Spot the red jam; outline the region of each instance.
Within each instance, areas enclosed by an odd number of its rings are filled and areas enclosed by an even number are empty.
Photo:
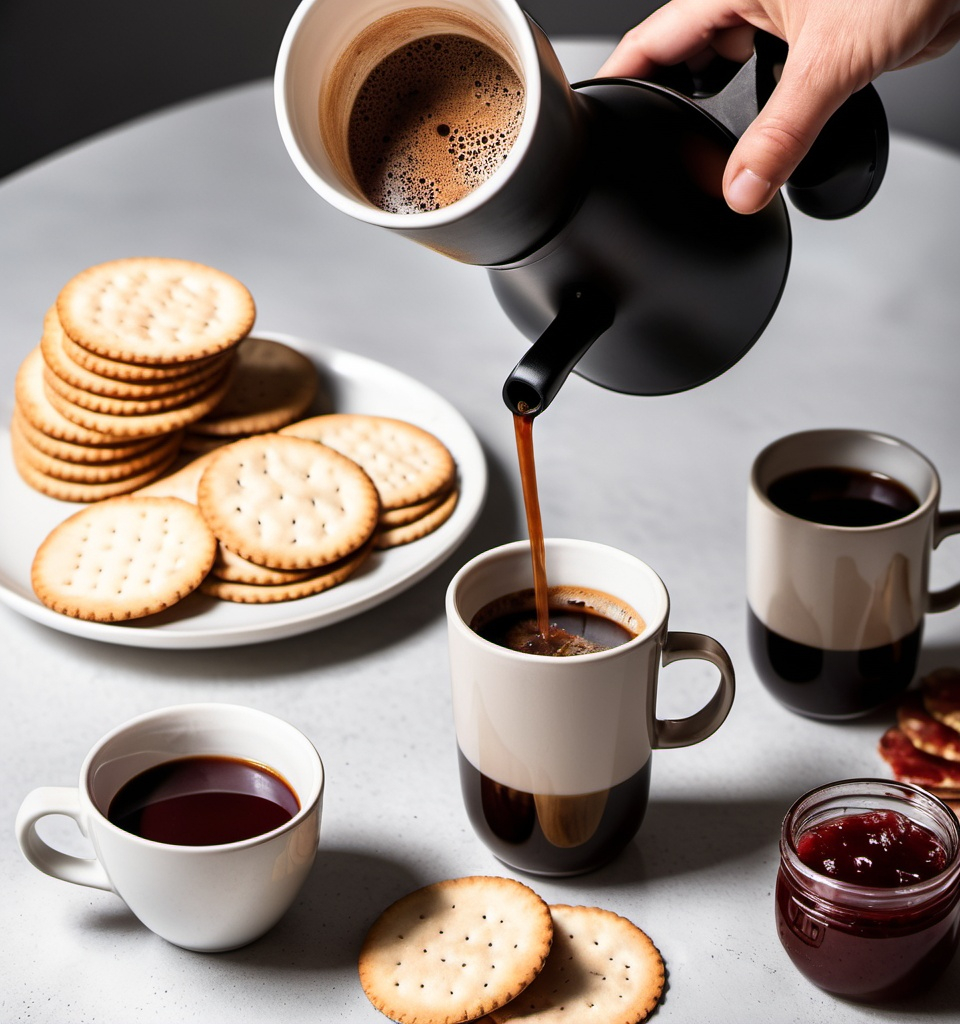
[[[926,880],[939,874],[946,868],[948,860],[946,850],[932,831],[895,811],[877,810],[833,818],[803,832],[796,840],[797,854],[802,862],[819,873],[841,881],[872,887],[895,888]]]
[[[914,787],[878,780],[854,780],[823,787],[801,798],[784,819],[781,837],[781,861],[776,890],[776,919],[779,938],[795,966],[814,984],[839,996],[866,1001],[881,1001],[900,997],[928,986],[940,975],[954,955],[960,931],[960,828],[951,811],[941,801]]]

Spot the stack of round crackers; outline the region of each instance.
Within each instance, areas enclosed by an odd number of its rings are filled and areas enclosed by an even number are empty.
[[[449,518],[456,505],[458,493],[455,463],[448,449],[431,433],[405,421],[387,417],[346,413],[323,415],[300,421],[284,428],[281,433],[311,440],[336,450],[358,464],[369,476],[377,488],[381,507],[375,546],[382,549],[398,546],[426,536]]]
[[[343,581],[357,569],[369,553],[381,506],[374,483],[356,463],[324,445],[297,437],[265,434],[237,441],[219,450],[207,465],[199,481],[197,494],[199,509],[221,544],[211,577],[201,587],[207,594],[241,602],[260,604],[315,594]]]
[[[258,434],[224,444],[140,488],[134,495],[98,502],[84,512],[92,549],[108,562],[114,557],[109,547],[101,546],[95,524],[101,521],[109,527],[118,506],[128,515],[140,514],[134,501],[163,499],[193,505],[215,545],[209,560],[205,542],[191,587],[177,586],[178,600],[199,587],[208,596],[241,603],[262,604],[293,600],[322,592],[349,579],[375,550],[415,541],[438,529],[452,514],[458,495],[456,465],[448,449],[432,434],[405,421],[361,415],[331,414],[295,423],[279,432]],[[97,619],[96,601],[80,606],[75,599],[78,584],[71,580],[66,593],[49,576],[39,553],[34,565],[33,589],[45,604],[67,614]],[[103,609],[103,621],[142,616],[161,609],[141,597],[129,601],[125,614],[115,602]],[[97,557],[76,546],[71,518],[53,530],[44,546],[49,549],[61,535],[70,537],[75,561]]]
[[[528,886],[509,878],[474,876],[436,883],[409,894],[387,908],[368,931],[359,956],[359,975],[364,992],[377,1009],[400,1024],[451,1024],[482,1019],[500,1024],[516,1020],[536,1022],[595,1021],[599,1024],[639,1024],[656,1008],[665,984],[664,963],[649,936],[627,919],[597,907],[549,906]]]
[[[229,392],[235,347],[248,335],[255,318],[255,303],[246,287],[224,272],[192,261],[155,257],[121,259],[93,266],[76,275],[61,290],[44,320],[41,343],[21,365],[17,378],[12,435],[14,462],[26,483],[45,494],[68,501],[91,502],[132,491],[164,472],[178,453],[184,428],[210,413]]]

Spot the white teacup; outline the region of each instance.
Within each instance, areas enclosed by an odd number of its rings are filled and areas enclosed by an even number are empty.
[[[313,865],[317,849],[325,775],[317,750],[303,734],[284,721],[254,709],[227,704],[203,703],[176,706],[147,713],[114,729],[96,744],[83,763],[78,787],[46,787],[31,791],[21,806],[16,823],[17,838],[24,855],[37,868],[53,877],[117,893],[145,926],[172,943],[196,951],[222,951],[245,945],[267,932],[290,907]],[[268,767],[286,782],[297,797],[301,809],[282,826],[242,841],[206,846],[174,845],[145,839],[112,823],[106,816],[111,802],[126,782],[150,768],[169,761],[198,755],[233,757]],[[37,833],[37,822],[46,815],[71,816],[94,847],[95,859],[66,855],[47,844]]]
[[[658,575],[641,560],[614,548],[586,541],[549,539],[545,541],[548,583],[584,592],[604,617],[629,623],[634,636],[618,646],[570,657],[550,657],[517,652],[483,638],[470,626],[479,611],[492,602],[533,586],[529,543],[518,542],[487,551],[466,564],[451,581],[446,600],[454,710],[464,800],[475,830],[497,857],[513,867],[536,874],[563,875],[590,871],[614,857],[631,841],[645,815],[653,750],[694,744],[710,736],[725,720],[734,698],[735,672],[726,651],[713,639],[698,633],[668,632],[669,595]],[[681,659],[703,659],[721,673],[717,689],[705,707],[681,720],[660,720],[656,713],[659,667]]]

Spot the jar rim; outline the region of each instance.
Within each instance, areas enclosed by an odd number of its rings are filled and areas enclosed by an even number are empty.
[[[856,778],[826,784],[811,790],[796,800],[783,819],[780,842],[781,862],[810,889],[822,898],[847,902],[868,909],[874,906],[889,909],[895,906],[912,906],[919,900],[940,894],[960,879],[960,822],[946,803],[926,790],[911,784],[876,778]],[[843,881],[817,871],[800,860],[796,845],[797,836],[817,822],[868,809],[887,809],[899,811],[916,822],[918,817],[908,811],[920,809],[923,820],[917,823],[929,828],[945,846],[949,859],[947,868],[931,878],[897,887],[878,887]]]

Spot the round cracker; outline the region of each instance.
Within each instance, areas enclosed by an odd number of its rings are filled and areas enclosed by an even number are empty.
[[[196,388],[223,367],[225,358],[231,358],[232,352],[211,360],[198,361],[197,368],[191,368],[172,377],[147,380],[135,380],[113,377],[95,372],[73,361],[65,352],[64,343],[66,336],[53,306],[45,317],[40,346],[45,365],[59,380],[81,392],[106,398],[144,401],[159,398],[165,395],[180,394],[179,401],[184,401],[182,392],[191,387]],[[88,404],[88,408],[98,408]]]
[[[53,458],[76,464],[86,464],[109,463],[139,456],[151,450],[164,441],[164,435],[97,445],[79,444],[49,436],[34,426],[24,415],[20,407],[15,406],[12,422],[33,448]],[[180,437],[180,433],[169,436]]]
[[[547,1024],[572,1024],[593,1020],[607,1024],[639,1024],[655,1009],[665,985],[665,972],[662,957],[650,938],[632,922],[610,911],[598,908],[555,905],[550,907],[554,936],[552,949],[542,970],[530,986],[512,1003],[492,1011],[490,1015],[497,1024],[518,1020]]]
[[[380,528],[384,530],[406,525],[420,519],[438,506],[448,497],[448,493],[441,493],[425,501],[396,509],[382,510],[379,522]]]
[[[319,378],[314,364],[303,354],[281,342],[249,336],[239,344],[236,354],[236,368],[230,388],[215,410],[191,426],[194,434],[238,438],[248,435],[274,431],[295,421],[309,408],[317,393]]]
[[[355,463],[331,449],[308,440],[275,434],[262,434],[235,442],[215,451],[198,485],[198,504],[220,541],[240,556],[258,564],[280,569],[317,568],[343,558],[364,545],[374,533],[380,509],[376,488],[361,468]]]
[[[255,305],[249,291],[236,279],[220,270],[192,261],[161,257],[135,257],[115,260],[90,267],[73,277],[60,291],[56,303],[58,316],[65,332],[82,347],[111,359],[148,365],[180,363],[210,356],[232,347],[248,333],[255,319]]]
[[[224,600],[249,604],[263,604],[290,601],[321,593],[343,582],[355,573],[365,561],[372,549],[371,543],[367,543],[364,547],[334,564],[314,572],[297,581],[271,584],[262,584],[226,580],[212,573],[201,583],[201,589],[205,594]]]
[[[446,446],[431,433],[406,421],[385,417],[358,414],[336,413],[306,419],[284,428],[281,433],[308,438],[331,447],[357,462],[376,484],[383,509],[394,509],[425,501],[450,487],[455,477],[455,463]]]
[[[359,977],[366,996],[377,1009],[400,1024],[453,1024],[474,1019],[509,1002],[529,985],[541,969],[550,949],[553,929],[549,908],[531,888],[511,878],[473,876],[435,883],[408,894],[387,908],[368,931],[359,956]]]
[[[459,491],[455,488],[436,506],[418,519],[399,526],[379,530],[375,542],[377,549],[383,550],[403,545],[420,539],[432,533],[450,518],[458,501]]]
[[[160,411],[140,413],[118,414],[90,410],[69,401],[55,391],[44,381],[44,393],[49,403],[66,418],[87,430],[97,432],[111,438],[146,437],[179,430],[205,415],[221,400],[229,385],[229,372],[224,376],[214,378],[214,383],[199,396],[187,404]]]
[[[208,572],[216,553],[216,540],[196,507],[175,498],[152,498],[127,496],[104,501],[79,511],[54,528],[41,545],[33,561],[31,576],[34,591],[43,603],[54,610],[76,618],[106,622],[114,622],[143,617],[165,609],[195,590]]]
[[[65,356],[74,364],[95,374],[121,382],[144,383],[174,382],[192,374],[207,370],[213,370],[231,355],[231,350],[200,359],[165,365],[146,365],[110,359],[90,351],[79,345],[64,332],[61,325],[60,341]],[[56,306],[52,310],[56,315]]]
[[[122,396],[104,395],[76,387],[60,378],[47,364],[44,371],[44,384],[67,402],[86,410],[113,416],[139,416],[171,410],[187,405],[194,400],[209,393],[218,381],[216,374],[191,382],[176,390],[149,396]]]
[[[244,558],[227,548],[222,544],[218,544],[218,552],[211,573],[216,579],[225,582],[261,586],[277,586],[301,582],[315,575],[317,571],[312,569],[294,570],[280,570],[259,565]]]
[[[177,497],[196,505],[198,485],[203,473],[215,454],[211,452],[172,467],[170,472],[139,489],[142,494],[155,496]]]
[[[123,480],[142,474],[161,465],[165,469],[179,450],[179,435],[171,435],[152,445],[145,451],[129,457],[106,462],[77,462],[56,458],[33,446],[21,427],[19,417],[14,417],[11,426],[11,442],[14,450],[15,460],[19,458],[41,473],[60,480],[89,484],[97,484]]]
[[[127,495],[160,477],[176,459],[177,454],[175,450],[168,452],[165,457],[148,468],[121,479],[97,481],[79,481],[62,479],[36,468],[24,455],[24,446],[13,444],[12,449],[13,461],[19,475],[28,486],[49,497],[59,500],[78,503],[95,503],[122,495]]]
[[[48,436],[75,444],[88,444],[92,445],[116,443],[118,438],[108,432],[93,430],[73,421],[55,408],[48,398],[43,379],[44,362],[39,348],[34,348],[23,361],[18,370],[15,383],[15,401],[17,407],[29,423]]]

